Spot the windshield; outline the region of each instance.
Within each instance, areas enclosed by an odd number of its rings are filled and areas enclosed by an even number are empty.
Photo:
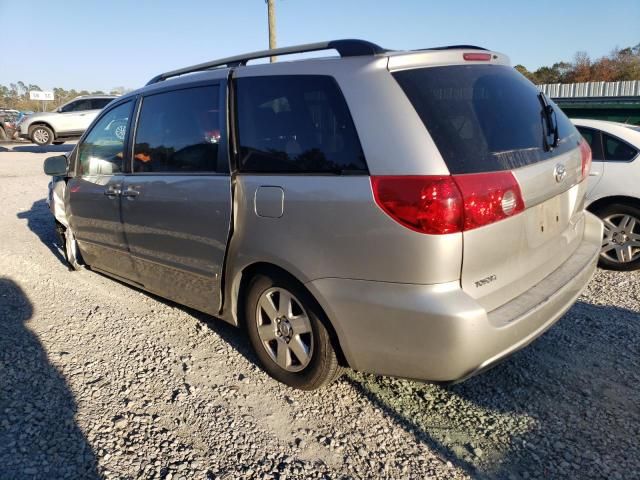
[[[552,149],[548,149],[548,132],[539,90],[511,67],[496,65],[459,65],[455,66],[421,68],[394,72],[394,76],[409,99],[432,137],[452,174],[473,173],[514,169],[553,157],[576,147],[580,138],[579,134],[569,120],[553,102],[546,100],[553,109],[558,128],[558,145]]]

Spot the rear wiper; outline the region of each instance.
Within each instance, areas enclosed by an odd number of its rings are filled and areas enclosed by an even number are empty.
[[[548,101],[544,92],[539,92],[538,97],[542,107],[542,113],[544,121],[544,125],[546,128],[546,133],[543,138],[545,152],[557,147],[559,140],[558,124],[557,123],[556,113],[552,105]],[[548,137],[552,135],[552,140],[549,144]]]

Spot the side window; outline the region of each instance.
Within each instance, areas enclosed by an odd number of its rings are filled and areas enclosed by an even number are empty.
[[[595,161],[603,161],[604,157],[602,145],[602,139],[601,132],[598,130],[579,126],[575,128],[577,128],[580,133],[585,139],[589,145],[592,151],[592,159]]]
[[[75,112],[79,111],[90,110],[92,109],[92,105],[91,100],[77,100],[65,106],[61,111],[63,113]]]
[[[78,174],[83,175],[109,175],[121,172],[123,168],[124,144],[133,102],[129,101],[114,108],[101,117],[78,147]]]
[[[333,173],[351,172],[364,173],[367,169],[362,149],[354,125],[343,96],[333,78],[328,76],[294,75],[241,78],[237,80],[237,114],[238,138],[240,154],[239,169],[246,172]]]
[[[605,160],[612,161],[629,161],[633,159],[638,152],[628,144],[618,139],[604,133],[603,134],[603,140]]]
[[[219,97],[220,87],[216,85],[190,88],[151,95],[144,98],[137,126],[134,150],[133,171],[138,173],[151,172],[172,172],[177,173],[200,172],[228,172],[228,165],[225,159],[219,159],[219,144],[224,115],[220,108],[220,101]]]
[[[100,110],[107,106],[112,100],[113,99],[107,98],[105,99],[95,99],[91,100],[91,109],[96,110],[96,109],[100,109]]]
[[[62,113],[67,113],[72,112],[76,110],[79,102],[78,101],[74,101],[62,107],[60,111]]]
[[[81,100],[76,103],[76,108],[75,106],[74,111],[84,111],[93,109],[92,105],[92,101],[90,100]]]

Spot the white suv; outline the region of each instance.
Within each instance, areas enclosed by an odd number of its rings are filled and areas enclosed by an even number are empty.
[[[61,144],[67,139],[80,137],[104,107],[117,97],[112,95],[95,95],[93,96],[80,96],[58,108],[53,112],[46,112],[36,113],[23,118],[19,123],[19,136],[40,145],[55,144]]]

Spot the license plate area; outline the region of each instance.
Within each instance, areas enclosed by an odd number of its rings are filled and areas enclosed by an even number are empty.
[[[563,234],[566,230],[574,213],[578,192],[578,185],[540,204],[530,208],[528,212],[527,231],[527,237],[531,248],[535,248],[545,243],[553,238]]]

